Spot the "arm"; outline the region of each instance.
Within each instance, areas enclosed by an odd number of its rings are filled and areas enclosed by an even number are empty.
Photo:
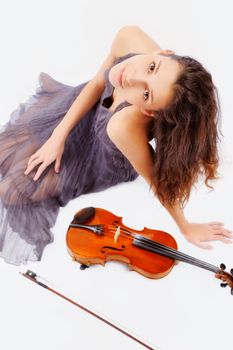
[[[140,112],[134,106],[130,106],[114,114],[114,115],[110,120],[107,127],[108,135],[113,142],[127,158],[135,169],[145,180],[154,192],[157,193],[154,185],[151,186],[153,169],[153,160],[151,154],[150,146],[145,132],[138,121],[140,117]],[[182,232],[184,230],[188,222],[184,215],[183,211],[178,204],[174,207],[166,207],[172,217]]]
[[[115,36],[109,53],[96,75],[89,81],[77,97],[62,120],[54,130],[52,134],[39,150],[32,154],[28,161],[27,167],[24,173],[27,176],[35,167],[39,166],[33,179],[37,181],[48,165],[55,161],[54,170],[58,173],[60,168],[62,155],[64,151],[64,146],[66,139],[71,131],[75,126],[87,113],[95,104],[99,99],[103,91],[105,86],[104,73],[107,68],[111,67],[116,57],[126,54],[125,50],[127,47],[128,39],[132,30],[131,26],[125,26],[120,29]]]
[[[135,26],[124,26],[117,32],[112,43],[110,50],[106,58],[98,71],[94,77],[86,85],[73,103],[70,108],[67,112],[63,119],[54,131],[60,139],[66,139],[68,135],[73,128],[86,114],[95,104],[101,96],[105,86],[104,75],[105,70],[111,67],[114,62],[116,58],[124,55],[130,52],[132,48],[135,50],[135,46],[129,46],[132,40],[128,40],[138,36],[143,35],[139,27]],[[145,38],[146,33],[143,40],[147,40],[147,44],[153,45],[152,41],[149,37]],[[155,43],[154,42],[154,46],[157,47]],[[140,50],[143,50],[142,46]]]
[[[66,139],[70,132],[75,126],[91,109],[99,99],[101,96],[105,86],[104,83],[104,71],[112,65],[114,61],[115,57],[113,48],[111,49],[107,57],[100,68],[96,75],[90,80],[77,97],[58,126],[55,128],[54,133],[60,138],[64,140]]]
[[[133,25],[128,25],[119,29],[114,38],[108,55],[97,73],[84,88],[73,103],[63,119],[54,131],[60,138],[65,139],[73,128],[79,121],[94,105],[100,97],[104,89],[104,72],[107,68],[111,67],[115,59],[116,58],[124,55],[130,52],[150,53],[152,51],[161,49],[159,45],[143,31],[140,27]]]
[[[130,106],[114,114],[108,124],[107,131],[110,138],[113,142],[128,159],[137,172],[145,179],[149,186],[152,184],[151,188],[156,196],[156,189],[154,184],[153,186],[153,161],[150,148],[145,130],[140,112],[135,106]],[[188,241],[202,248],[211,248],[211,245],[207,244],[206,241],[220,240],[225,243],[231,243],[232,235],[232,231],[225,229],[222,223],[218,222],[202,223],[193,223],[188,221],[185,216],[183,211],[178,204],[171,206],[163,204],[163,205],[176,223],[182,233]]]
[[[102,93],[103,88],[98,83],[95,79],[91,79],[87,84],[82,90],[73,103],[65,115],[62,120],[54,130],[53,133],[56,137],[62,141],[65,141],[69,134],[75,126],[88,112],[95,104],[99,99]]]

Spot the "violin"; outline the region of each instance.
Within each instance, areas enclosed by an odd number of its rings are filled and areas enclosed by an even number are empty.
[[[225,271],[226,267],[222,262],[218,267],[178,251],[177,244],[173,236],[164,231],[145,228],[141,231],[133,229],[124,225],[121,218],[108,211],[101,208],[88,207],[80,210],[75,214],[68,228],[66,235],[66,241],[67,249],[73,260],[81,264],[80,268],[83,270],[91,265],[96,264],[105,265],[106,261],[114,260],[128,264],[130,270],[134,270],[146,277],[154,279],[166,276],[172,269],[175,264],[180,261],[208,270],[215,273],[215,277],[221,280],[221,287],[229,286],[233,296],[233,268],[229,273]]]

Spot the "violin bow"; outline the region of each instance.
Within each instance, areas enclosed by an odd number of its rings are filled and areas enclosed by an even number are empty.
[[[71,303],[77,307],[90,314],[108,325],[127,336],[144,347],[150,350],[155,350],[155,348],[147,344],[133,335],[106,319],[98,314],[78,303],[64,295],[57,291],[51,288],[47,285],[37,280],[38,277],[35,272],[31,271],[32,270],[28,270],[24,273],[20,272],[20,274],[28,279],[33,282],[53,293]]]

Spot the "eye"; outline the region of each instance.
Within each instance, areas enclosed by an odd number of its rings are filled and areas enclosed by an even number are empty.
[[[149,90],[145,90],[143,94],[144,101],[147,101],[149,98],[150,93]],[[156,64],[153,60],[149,65],[149,72],[153,72],[156,66]]]
[[[150,93],[149,90],[145,90],[143,94],[144,101],[147,101],[149,98]]]
[[[149,66],[149,71],[151,71],[151,68],[153,72],[154,68],[155,70],[156,64],[154,61],[150,63]]]

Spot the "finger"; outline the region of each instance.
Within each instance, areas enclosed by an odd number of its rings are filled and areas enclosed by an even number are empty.
[[[233,234],[232,231],[225,229],[221,228],[217,230],[214,230],[216,231],[212,233],[215,235],[221,235],[229,238],[233,238]]]
[[[38,169],[33,179],[35,181],[37,181],[45,169],[46,169],[47,165],[46,163],[42,163],[40,167]]]
[[[230,234],[233,234],[233,231],[224,227],[220,226],[218,227],[211,227],[211,229],[216,230],[218,229],[222,232],[226,232]]]
[[[34,154],[29,158],[28,162],[28,166],[29,165],[34,161],[40,158],[40,155],[38,154]]]
[[[217,234],[213,236],[208,240],[211,241],[217,241],[224,240],[225,242],[228,241],[230,243],[232,243],[232,240],[227,237],[224,237],[226,236],[219,234]]]
[[[211,229],[214,230],[218,230],[223,228],[223,225],[219,225],[215,224],[216,225],[210,225]]]
[[[221,235],[216,235],[215,241],[216,240],[221,241],[227,244],[232,244],[233,243],[232,240],[229,239]]]
[[[44,161],[42,160],[38,158],[39,159],[35,159],[31,164],[25,171],[24,174],[27,175],[33,170],[35,166],[36,166],[42,162]]]
[[[33,161],[39,157],[40,156],[36,153],[34,154],[30,157],[28,161],[27,166],[29,166],[32,162]]]
[[[55,163],[55,164],[54,168],[56,173],[58,173],[60,169],[61,159],[62,158],[58,158]]]
[[[231,234],[232,235],[233,235],[233,231],[228,229],[224,229],[227,230],[225,231]]]
[[[219,233],[217,233],[217,235],[221,235],[231,239],[233,238],[233,235],[230,231],[226,230],[224,231],[223,231]]]
[[[41,161],[38,157],[38,159],[36,159],[32,162],[31,162],[30,166],[28,166],[24,173],[26,175],[28,175],[34,168],[36,166],[42,162],[42,159]]]
[[[215,221],[217,222],[209,222],[208,224],[212,226],[216,225],[220,225],[221,226],[225,224],[223,222],[219,222]]]
[[[229,237],[233,237],[233,233],[232,231],[225,228],[221,226],[222,227],[211,227],[212,234],[221,234],[225,235]]]

